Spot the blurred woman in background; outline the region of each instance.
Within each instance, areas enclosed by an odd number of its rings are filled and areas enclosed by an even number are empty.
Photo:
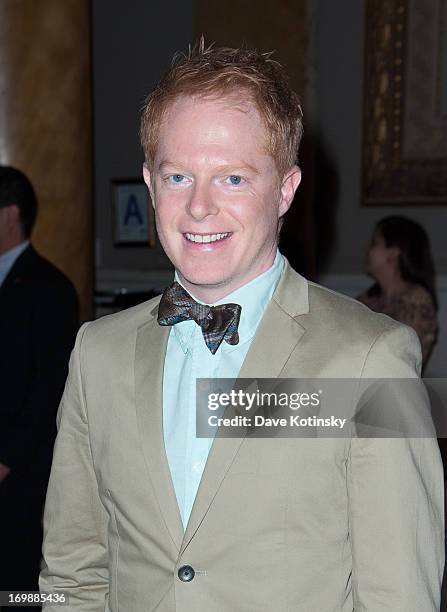
[[[375,227],[366,255],[366,273],[376,281],[367,291],[360,295],[358,299],[376,312],[381,312],[413,328],[417,333],[421,343],[424,370],[436,340],[438,327],[437,320],[438,303],[435,288],[435,271],[428,237],[424,229],[415,221],[399,216],[391,216],[380,220]]]

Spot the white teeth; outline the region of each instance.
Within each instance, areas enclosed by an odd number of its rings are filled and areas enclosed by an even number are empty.
[[[200,243],[208,243],[217,241],[227,237],[230,233],[221,233],[205,235],[186,233],[185,235],[187,239],[193,242]]]

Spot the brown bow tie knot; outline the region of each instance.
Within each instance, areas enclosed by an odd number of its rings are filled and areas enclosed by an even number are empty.
[[[241,312],[241,305],[232,303],[215,306],[211,306],[198,303],[176,280],[172,285],[165,290],[161,299],[158,312],[158,321],[160,325],[169,326],[187,320],[194,320],[201,328],[205,342],[211,353],[215,354],[223,340],[232,345],[238,344],[239,338],[237,330]]]

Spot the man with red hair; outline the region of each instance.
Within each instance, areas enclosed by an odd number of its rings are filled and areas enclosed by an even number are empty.
[[[144,175],[154,205],[159,239],[175,268],[175,281],[160,298],[84,326],[78,337],[60,413],[60,425],[46,507],[45,567],[40,580],[43,590],[67,591],[71,610],[222,612],[227,611],[351,611],[436,612],[443,563],[442,468],[435,439],[313,438],[258,438],[251,436],[205,438],[196,436],[196,379],[201,378],[344,378],[417,377],[421,352],[413,332],[355,302],[309,282],[292,270],[277,248],[278,232],[302,177],[295,160],[302,131],[302,110],[281,66],[269,56],[245,49],[205,48],[201,43],[186,56],[179,56],[145,103],[140,134],[145,154]]]

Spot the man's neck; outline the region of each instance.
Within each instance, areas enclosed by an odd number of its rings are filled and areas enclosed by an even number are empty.
[[[6,240],[2,243],[0,241],[0,256],[6,254],[16,248],[29,241],[29,239],[22,236],[21,237],[13,238]]]
[[[222,300],[237,290],[251,282],[263,274],[273,266],[274,262],[274,257],[273,260],[263,267],[256,273],[243,279],[239,282],[231,282],[220,285],[211,285],[207,286],[201,285],[196,285],[187,281],[180,273],[178,270],[176,272],[179,282],[194,299],[205,304],[214,304]]]

